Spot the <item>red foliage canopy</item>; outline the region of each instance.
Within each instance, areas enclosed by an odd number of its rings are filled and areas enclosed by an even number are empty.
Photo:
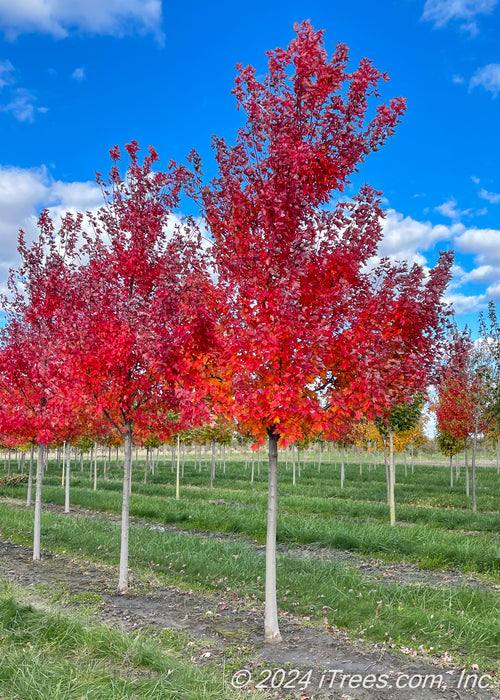
[[[214,139],[219,175],[203,191],[204,215],[215,240],[213,254],[223,300],[220,367],[230,406],[228,411],[261,442],[269,431],[278,431],[283,442],[300,439],[310,432],[332,431],[352,418],[380,413],[397,397],[409,398],[426,378],[431,365],[435,340],[440,336],[443,310],[441,296],[449,278],[451,255],[444,255],[427,279],[421,267],[374,262],[381,235],[380,196],[366,185],[351,201],[337,201],[351,175],[369,152],[377,150],[393,132],[406,106],[400,97],[377,107],[374,118],[366,122],[369,98],[378,96],[378,84],[387,78],[364,59],[353,73],[347,72],[347,48],[340,44],[330,59],[324,48],[321,34],[306,22],[296,27],[297,35],[287,48],[269,52],[269,72],[262,83],[251,66],[240,67],[234,90],[239,108],[247,112],[246,126],[240,129],[235,146],[230,146],[222,139]]]

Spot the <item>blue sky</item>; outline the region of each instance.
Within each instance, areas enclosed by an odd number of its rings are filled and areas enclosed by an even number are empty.
[[[349,46],[353,66],[365,55],[392,78],[383,90],[384,97],[405,95],[409,108],[394,137],[362,166],[351,191],[365,181],[384,192],[386,211],[385,234],[380,253],[433,265],[439,248],[456,250],[456,265],[448,299],[454,303],[459,324],[476,326],[477,315],[490,299],[500,300],[500,0],[405,0],[383,1],[292,0],[242,3],[171,2],[151,0],[0,0],[0,288],[6,279],[8,267],[17,265],[16,234],[21,226],[33,235],[39,209],[48,206],[57,214],[69,209],[88,210],[102,203],[94,181],[95,171],[108,172],[110,147],[136,139],[144,149],[153,144],[165,166],[170,158],[183,161],[193,146],[202,154],[206,173],[213,173],[212,134],[232,140],[240,120],[231,91],[237,62],[253,64],[261,74],[266,68],[265,50],[289,44],[295,23],[309,18],[316,29],[325,29],[325,44],[330,54],[339,40]]]

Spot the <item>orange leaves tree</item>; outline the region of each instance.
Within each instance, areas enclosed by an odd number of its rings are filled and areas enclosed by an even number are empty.
[[[119,171],[120,150],[116,147],[110,152],[113,162],[108,181],[98,176],[106,204],[95,214],[66,215],[57,231],[47,212],[40,219],[40,238],[28,247],[21,236],[20,251],[24,261],[12,286],[11,316],[2,351],[10,360],[6,383],[18,387],[12,402],[13,411],[0,414],[0,422],[11,423],[27,416],[35,428],[35,439],[42,444],[78,422],[81,433],[89,415],[92,427],[101,431],[106,423],[123,438],[125,448],[119,590],[125,591],[128,581],[128,543],[132,445],[135,432],[149,430],[165,438],[189,424],[209,418],[202,399],[205,359],[212,327],[205,303],[210,285],[197,233],[192,226],[172,226],[172,218],[187,171],[173,167],[166,173],[154,169],[158,156],[152,148],[141,164],[138,158],[138,145],[134,141],[126,146],[130,161],[124,177]]]
[[[40,559],[40,528],[44,446],[50,441],[67,439],[77,433],[85,419],[94,420],[91,416],[82,416],[81,405],[72,400],[69,389],[71,378],[66,370],[67,338],[64,329],[71,326],[70,318],[74,318],[84,303],[81,295],[77,294],[73,283],[77,262],[77,233],[72,220],[66,219],[57,237],[48,212],[44,210],[39,219],[39,237],[31,246],[26,243],[24,233],[20,231],[18,248],[22,261],[19,271],[12,271],[8,282],[9,296],[2,300],[8,320],[0,335],[0,391],[2,398],[0,409],[0,430],[18,438],[22,437],[38,444],[38,451],[33,542],[33,559]]]
[[[71,349],[68,360],[80,390],[95,409],[123,438],[125,453],[122,508],[122,538],[118,589],[124,592],[128,582],[128,531],[133,432],[145,431],[166,438],[197,421],[207,420],[208,415],[201,397],[203,391],[204,359],[210,334],[210,325],[205,302],[209,281],[201,251],[198,233],[190,224],[172,226],[172,214],[177,205],[186,174],[182,168],[171,167],[166,173],[155,169],[158,156],[152,148],[141,164],[138,158],[138,144],[133,142],[126,146],[129,162],[125,176],[121,175],[118,165],[121,155],[117,146],[110,151],[113,163],[107,182],[98,177],[107,203],[91,220],[92,233],[80,232],[86,241],[82,251],[87,259],[79,280],[79,288],[86,300],[86,308],[77,325],[73,326]]]
[[[232,147],[222,138],[214,138],[218,175],[202,192],[204,216],[215,242],[212,250],[222,303],[220,311],[220,379],[225,391],[225,409],[257,443],[269,438],[269,489],[266,564],[265,639],[270,642],[281,640],[277,617],[275,551],[278,441],[282,446],[314,433],[335,434],[335,427],[363,416],[373,417],[398,400],[408,400],[425,379],[433,358],[433,345],[441,329],[442,313],[441,296],[449,278],[450,256],[443,256],[427,278],[421,268],[374,261],[381,236],[380,196],[367,185],[346,202],[341,196],[353,172],[370,152],[378,149],[393,132],[406,106],[402,97],[378,106],[371,121],[367,117],[370,99],[379,97],[377,86],[388,78],[364,58],[354,72],[348,72],[348,50],[340,43],[331,57],[325,51],[322,35],[307,22],[296,27],[296,36],[287,48],[268,52],[268,74],[260,81],[253,66],[239,66],[234,90],[239,108],[247,119]],[[197,169],[199,156],[192,154]]]

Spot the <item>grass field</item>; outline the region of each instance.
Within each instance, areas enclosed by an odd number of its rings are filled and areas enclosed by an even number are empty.
[[[189,698],[196,700],[217,700],[225,695],[224,683],[220,675],[208,670],[201,670],[181,659],[181,647],[174,648],[171,636],[158,634],[153,641],[150,634],[126,634],[92,622],[90,617],[71,615],[48,609],[40,609],[26,602],[19,602],[26,594],[9,584],[0,584],[0,628],[1,642],[0,689],[2,697],[26,700],[67,700],[71,698],[92,698],[98,700],[109,700],[113,698],[140,698],[146,700]]]
[[[397,465],[396,527],[390,527],[383,465],[374,466],[372,456],[347,462],[344,488],[340,487],[339,459],[325,453],[319,474],[315,455],[302,455],[301,474],[293,486],[291,460],[280,463],[278,541],[282,546],[277,564],[279,610],[343,628],[354,637],[405,650],[448,656],[457,663],[477,663],[483,670],[498,669],[500,654],[500,477],[493,463],[477,469],[477,514],[472,514],[465,492],[465,469],[450,489],[448,466],[431,464]],[[267,461],[262,459],[259,474],[255,460],[253,483],[249,460],[229,453],[225,470],[218,463],[213,491],[209,487],[209,462],[203,462],[201,472],[192,459],[185,462],[180,501],[175,501],[175,479],[170,460],[161,460],[144,484],[144,462],[135,463],[130,512],[134,519],[130,537],[130,565],[138,570],[154,570],[176,584],[204,592],[230,589],[243,598],[264,600],[264,558],[262,548],[265,538],[267,497]],[[66,516],[44,511],[42,521],[42,548],[93,558],[116,565],[119,555],[119,523],[105,514],[119,514],[121,507],[120,468],[112,461],[103,477],[103,464],[99,465],[97,491],[93,491],[89,465],[72,465],[71,504],[102,512],[102,517]],[[0,502],[0,532],[17,543],[31,544],[32,511]],[[64,504],[64,491],[56,461],[51,460],[44,480],[43,501]],[[0,486],[0,496],[26,499],[26,485],[15,487]],[[358,556],[344,557],[346,550]]]

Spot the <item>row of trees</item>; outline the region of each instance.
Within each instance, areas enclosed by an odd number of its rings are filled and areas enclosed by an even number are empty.
[[[466,495],[471,495],[473,512],[477,511],[476,490],[476,452],[478,437],[489,432],[497,441],[500,433],[500,330],[494,305],[490,303],[488,311],[488,318],[480,317],[480,339],[474,343],[467,328],[462,334],[456,331],[446,346],[446,354],[437,387],[437,401],[436,410],[438,438],[442,452],[450,457],[450,481],[453,486],[453,475],[452,456],[463,450],[466,452]],[[471,472],[469,479],[469,466],[467,456],[469,445],[472,449]]]
[[[386,78],[366,58],[350,73],[347,48],[340,44],[329,58],[321,34],[304,22],[287,48],[268,52],[268,73],[262,81],[251,66],[239,66],[234,91],[239,108],[247,117],[233,145],[214,137],[217,176],[205,183],[199,156],[193,150],[186,166],[171,162],[166,173],[156,169],[157,155],[151,147],[141,165],[136,142],[126,145],[130,163],[124,176],[119,172],[120,150],[113,147],[109,179],[97,178],[103,189],[104,205],[96,215],[66,214],[57,230],[47,210],[39,218],[39,238],[30,246],[21,232],[19,243],[22,265],[10,278],[10,298],[4,303],[9,319],[1,343],[0,432],[37,443],[39,451],[35,513],[35,558],[40,556],[39,530],[44,443],[114,429],[123,437],[125,448],[119,590],[126,590],[128,573],[128,512],[132,442],[151,434],[167,439],[183,429],[216,421],[219,416],[233,421],[258,444],[269,443],[269,485],[266,578],[265,637],[268,642],[280,641],[277,610],[275,552],[278,448],[318,433],[341,440],[354,421],[379,419],[392,434],[396,406],[413,403],[416,393],[425,391],[435,369],[436,350],[443,337],[446,312],[441,299],[451,274],[452,253],[442,253],[433,270],[376,257],[382,234],[380,195],[366,184],[351,198],[344,195],[351,176],[370,152],[378,150],[392,134],[406,107],[400,97],[371,109]],[[174,214],[187,196],[199,206],[200,216],[177,223]],[[210,246],[202,243],[200,225],[210,232]]]

